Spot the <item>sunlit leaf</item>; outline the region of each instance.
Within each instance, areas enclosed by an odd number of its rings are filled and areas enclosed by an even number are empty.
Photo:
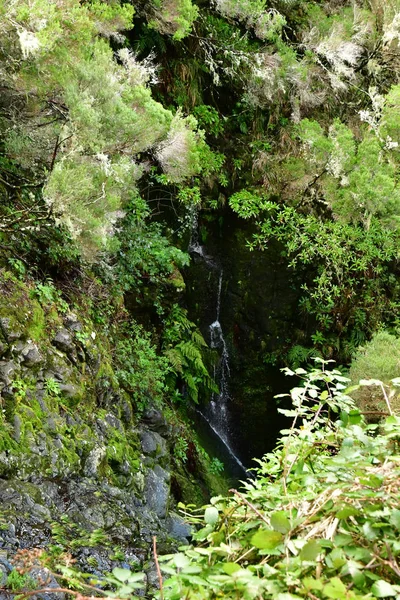
[[[266,550],[270,550],[276,548],[282,540],[282,534],[274,530],[270,530],[262,529],[252,536],[251,541],[252,545],[259,549]]]

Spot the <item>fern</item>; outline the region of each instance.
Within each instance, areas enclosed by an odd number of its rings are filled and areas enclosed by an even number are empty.
[[[199,330],[195,329],[191,334],[191,339],[194,344],[199,347],[203,347],[206,348],[207,344],[204,339],[203,335],[201,334]]]
[[[164,352],[164,354],[168,360],[172,368],[175,373],[182,373],[183,369],[183,360],[182,353],[176,348],[170,348]]]
[[[166,320],[163,339],[164,347],[164,355],[170,364],[172,377],[167,378],[170,391],[175,392],[179,382],[184,382],[186,390],[186,396],[197,404],[200,391],[208,397],[211,393],[218,393],[218,388],[209,373],[204,360],[204,356],[209,349],[201,333],[194,323],[187,316],[187,311],[175,304]]]
[[[313,356],[315,356],[316,352],[315,348],[307,348],[299,344],[292,347],[289,351],[287,355],[287,359],[289,364],[292,368],[296,368],[307,361]]]
[[[181,352],[184,358],[188,359],[188,360],[193,362],[199,359],[202,363],[202,358],[201,353],[198,347],[190,340],[182,342],[180,342],[177,346]]]
[[[186,384],[187,384],[189,395],[194,402],[197,403],[198,401],[198,387],[195,379],[191,374],[190,372],[186,372],[184,373],[183,374],[183,378]]]

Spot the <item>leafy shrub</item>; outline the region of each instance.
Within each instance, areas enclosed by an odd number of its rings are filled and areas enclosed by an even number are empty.
[[[172,35],[174,40],[180,41],[189,34],[192,28],[193,24],[199,13],[198,7],[189,0],[154,0],[153,3],[154,18],[150,20],[149,25],[162,33]]]
[[[168,361],[163,357],[158,356],[155,347],[151,344],[150,335],[145,332],[141,326],[133,322],[127,329],[125,333],[125,338],[118,341],[115,348],[115,359],[117,366],[116,375],[121,386],[131,395],[139,410],[143,410],[148,403],[161,404],[166,390],[165,379],[169,369]]]

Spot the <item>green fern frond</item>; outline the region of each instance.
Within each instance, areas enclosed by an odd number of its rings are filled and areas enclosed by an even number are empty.
[[[202,380],[202,384],[206,389],[208,391],[212,393],[219,394],[220,391],[218,386],[214,380],[214,379],[207,375]]]
[[[194,325],[192,321],[187,317],[187,311],[177,305],[174,305],[169,316],[169,320],[174,323],[174,326],[179,329],[183,329],[185,331],[190,332]]]
[[[188,372],[184,372],[182,376],[187,385],[190,398],[196,403],[198,402],[198,389],[197,384],[193,376]]]
[[[191,334],[191,338],[193,343],[199,347],[207,347],[207,344],[199,330],[195,329]]]
[[[183,341],[179,343],[176,347],[182,352],[183,357],[191,361],[195,361],[197,359],[202,360],[201,352],[198,348],[192,341],[188,340],[189,341]]]
[[[164,354],[168,360],[173,370],[177,373],[182,373],[183,367],[183,358],[181,352],[175,348],[172,348],[165,351]]]

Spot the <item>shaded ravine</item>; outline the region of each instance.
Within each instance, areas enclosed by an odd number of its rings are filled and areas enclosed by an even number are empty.
[[[194,233],[188,250],[199,257],[211,271],[218,275],[215,306],[215,320],[208,326],[210,347],[219,353],[219,360],[214,366],[213,376],[219,388],[219,393],[213,393],[210,402],[205,406],[195,412],[208,430],[207,434],[217,438],[216,445],[217,452],[222,450],[222,457],[226,459],[226,455],[228,455],[230,466],[228,470],[238,478],[253,476],[247,469],[237,454],[231,438],[231,417],[229,409],[229,403],[231,399],[229,391],[229,380],[230,376],[229,355],[220,320],[222,287],[223,281],[223,270],[206,252],[204,247],[198,241],[195,228]]]
[[[214,378],[219,387],[219,394],[213,393],[211,400],[201,413],[214,433],[218,436],[235,462],[247,477],[249,473],[235,452],[232,446],[230,426],[230,422],[231,418],[228,404],[230,400],[229,387],[230,370],[229,363],[229,356],[220,321],[221,299],[223,276],[222,268],[219,273],[217,294],[216,311],[216,319],[209,325],[210,339],[210,347],[220,352],[220,358],[218,363],[214,368]]]

